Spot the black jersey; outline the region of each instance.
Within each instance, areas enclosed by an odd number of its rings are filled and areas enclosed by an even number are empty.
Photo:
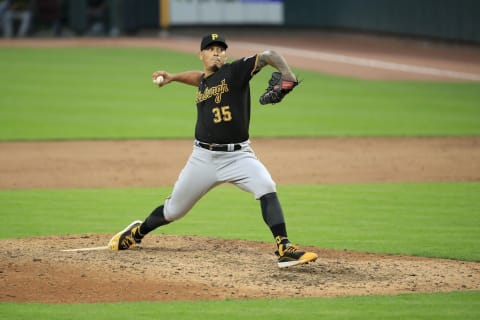
[[[195,100],[197,105],[197,119],[195,131],[195,138],[201,142],[223,144],[243,142],[249,139],[250,107],[250,91],[249,82],[252,77],[258,71],[257,60],[259,55],[254,55],[223,65],[219,70],[207,77],[202,76],[199,85]]]

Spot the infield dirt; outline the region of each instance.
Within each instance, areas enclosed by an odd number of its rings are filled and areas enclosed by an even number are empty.
[[[308,297],[428,292],[480,289],[480,263],[415,257],[359,253],[310,247],[304,248],[317,252],[320,257],[316,263],[279,270],[276,266],[272,243],[217,239],[193,236],[151,235],[140,249],[118,252],[108,251],[62,252],[63,249],[101,246],[108,242],[110,235],[92,235],[49,237],[9,240],[0,240],[2,260],[0,278],[3,290],[0,294],[0,301],[64,303],[138,301],[203,300],[239,298]]]

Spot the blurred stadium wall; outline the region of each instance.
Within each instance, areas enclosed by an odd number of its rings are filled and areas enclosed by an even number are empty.
[[[425,37],[442,40],[451,40],[471,42],[480,42],[480,1],[476,0],[309,0],[140,0],[105,0],[109,6],[110,26],[120,34],[131,34],[144,30],[183,28],[203,26],[226,26],[235,27],[244,26],[290,28],[310,28],[322,30],[341,30],[382,33],[406,36]],[[70,28],[79,34],[84,33],[87,27],[86,14],[87,0],[65,0],[69,3],[68,17]]]

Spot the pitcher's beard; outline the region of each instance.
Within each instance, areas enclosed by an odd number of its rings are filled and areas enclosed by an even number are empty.
[[[212,73],[217,72],[220,68],[220,67],[216,65],[212,65],[209,69]]]

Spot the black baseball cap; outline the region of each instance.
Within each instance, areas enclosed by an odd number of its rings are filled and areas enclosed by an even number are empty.
[[[210,34],[209,34],[203,37],[201,42],[200,49],[201,51],[205,49],[209,46],[213,44],[215,44],[220,45],[226,49],[228,48],[228,46],[224,38],[218,34],[214,33]]]

